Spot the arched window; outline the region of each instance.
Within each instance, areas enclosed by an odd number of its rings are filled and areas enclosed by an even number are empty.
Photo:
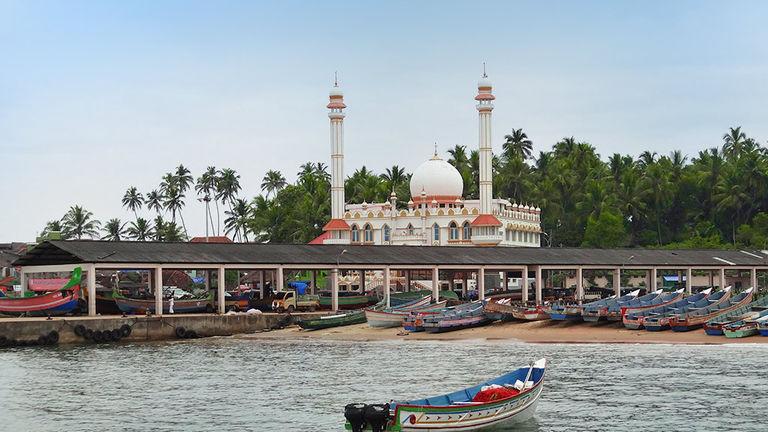
[[[406,228],[408,236],[409,235],[413,235],[414,233],[414,228],[412,224],[410,223],[409,223]]]
[[[390,232],[390,228],[386,223],[384,226],[383,224],[382,231],[383,241],[385,242],[389,242],[390,240],[391,233]]]
[[[440,241],[440,228],[438,224],[436,222],[433,226],[433,237],[434,241]]]
[[[458,240],[459,238],[459,232],[457,224],[455,222],[451,222],[449,225],[449,239],[452,240]]]
[[[364,227],[364,242],[373,242],[373,232],[372,228],[370,224],[366,224]]]
[[[358,242],[360,241],[359,230],[358,226],[354,223],[351,228],[351,241],[354,242]]]
[[[467,240],[471,239],[471,227],[469,222],[464,222],[462,226],[463,234],[463,240]]]

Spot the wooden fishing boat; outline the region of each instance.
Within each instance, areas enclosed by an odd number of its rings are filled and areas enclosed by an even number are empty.
[[[668,316],[674,313],[684,312],[686,308],[697,307],[703,307],[710,304],[707,298],[713,290],[709,289],[702,292],[684,298],[675,302],[647,309],[637,312],[626,314],[623,319],[624,326],[629,329],[644,329],[647,320],[649,324],[654,326],[654,330],[659,330],[668,323]],[[660,321],[663,317],[663,323]],[[718,298],[722,297],[721,293]]]
[[[501,297],[497,298],[491,298],[485,303],[484,310],[486,316],[494,320],[507,321],[514,318],[513,313],[516,308],[516,306],[512,304],[512,299],[508,297]]]
[[[370,431],[413,432],[436,431],[472,431],[496,428],[526,421],[533,417],[538,401],[543,389],[546,366],[546,359],[540,359],[529,366],[518,369],[477,385],[446,394],[422,399],[403,401],[393,401],[387,404],[350,404],[345,407],[346,429],[355,432]]]
[[[45,294],[35,295],[28,291],[30,295],[19,297],[8,296],[0,297],[0,313],[13,315],[17,314],[38,315],[63,315],[74,311],[79,308],[79,301],[81,297],[81,283],[82,271],[80,267],[76,267],[73,271],[69,281],[57,290]]]
[[[416,311],[428,309],[438,309],[445,306],[446,301],[442,301],[435,304],[430,304],[431,296],[424,296],[426,297],[399,306],[381,309],[369,308],[364,311],[368,325],[375,328],[381,328],[398,327],[402,325],[404,317],[408,315],[411,311]]]
[[[759,312],[760,316],[750,319],[741,320],[727,324],[722,327],[723,334],[728,338],[741,338],[753,336],[758,334],[760,325],[763,320],[768,320],[768,310],[766,311]]]
[[[549,306],[546,311],[550,319],[558,321],[582,321],[582,306],[575,304],[566,304],[556,303]]]
[[[745,291],[729,298],[709,305],[700,309],[693,308],[684,313],[676,314],[669,317],[669,326],[673,331],[680,332],[688,331],[702,327],[705,323],[711,319],[729,312],[735,309],[746,306],[752,301],[754,289],[750,288]]]
[[[363,323],[366,322],[366,317],[364,311],[352,311],[346,313],[317,317],[319,318],[303,319],[299,320],[297,324],[303,329],[308,330],[317,330]]]
[[[619,318],[625,326],[630,329],[639,329],[643,327],[636,317],[644,313],[658,308],[662,308],[684,300],[684,290],[682,289],[668,293],[659,293],[655,299],[636,305],[634,300],[627,305],[620,308]],[[609,312],[609,320],[611,320],[611,312]]]
[[[654,307],[669,302],[681,299],[683,295],[683,290],[668,293],[664,293],[661,289],[642,296],[637,297],[624,304],[612,304],[608,306],[606,314],[606,319],[611,322],[622,321],[623,315],[629,312],[634,312],[642,310],[646,308]]]
[[[758,320],[758,330],[760,335],[763,336],[768,336],[768,321],[765,317]]]
[[[752,320],[762,317],[764,312],[768,315],[768,296],[765,296],[743,307],[737,308],[725,314],[723,314],[709,320],[704,326],[706,334],[714,336],[720,336],[724,335],[723,327],[729,324],[748,320]]]
[[[422,326],[426,332],[435,333],[452,331],[481,326],[493,321],[484,314],[484,301],[477,301],[468,304],[466,307],[458,308],[442,313],[424,317]]]
[[[650,331],[662,331],[670,328],[670,319],[674,316],[679,315],[698,310],[722,303],[730,298],[731,291],[731,287],[726,287],[724,290],[708,294],[703,298],[694,301],[693,299],[686,304],[681,304],[676,307],[669,307],[663,310],[650,313],[641,317],[642,324],[645,330]]]
[[[340,292],[338,299],[338,308],[343,310],[356,309],[360,309],[376,303],[380,300],[375,294],[363,294],[351,292],[350,293]],[[332,297],[330,292],[325,291],[320,293],[319,299],[320,309],[332,309]]]
[[[512,314],[515,319],[529,321],[545,320],[550,318],[543,306],[539,305],[536,306],[521,306],[514,308]]]
[[[396,306],[402,304],[428,296],[432,295],[432,290],[417,290],[419,291],[395,292],[390,294],[390,306]],[[460,302],[458,295],[454,291],[448,290],[439,290],[439,300],[447,300],[448,304],[456,304]]]
[[[609,307],[615,305],[623,305],[628,303],[637,297],[640,291],[641,290],[635,290],[624,296],[619,297],[613,296],[584,305],[582,312],[582,319],[587,322],[596,322],[607,319]]]
[[[122,312],[128,314],[144,314],[148,312],[155,313],[155,299],[136,299],[124,297],[119,292],[114,292],[113,297],[114,301]],[[209,293],[207,297],[203,298],[183,299],[174,299],[174,306],[173,304],[174,313],[187,313],[210,312],[214,312],[213,294]],[[163,313],[166,314],[170,313],[170,300],[164,297],[163,302]]]

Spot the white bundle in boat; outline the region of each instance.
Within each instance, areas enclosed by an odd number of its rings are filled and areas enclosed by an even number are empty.
[[[534,382],[529,380],[524,383],[520,380],[516,380],[516,382],[511,386],[517,390],[523,392],[521,391],[527,390],[533,387],[534,386]]]

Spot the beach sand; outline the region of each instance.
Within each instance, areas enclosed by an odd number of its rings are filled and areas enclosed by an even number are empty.
[[[768,343],[768,337],[755,336],[747,338],[731,339],[721,336],[709,336],[701,329],[688,332],[674,332],[670,330],[659,332],[650,332],[643,330],[628,330],[618,323],[607,323],[563,322],[546,320],[534,322],[497,322],[487,326],[436,334],[421,332],[409,333],[400,328],[377,329],[363,324],[312,331],[301,330],[297,325],[280,330],[267,331],[237,336],[242,338],[295,340],[312,339],[355,341],[409,340],[433,340],[443,341],[477,339],[518,341],[533,343],[630,343],[653,344],[715,344],[738,343]]]

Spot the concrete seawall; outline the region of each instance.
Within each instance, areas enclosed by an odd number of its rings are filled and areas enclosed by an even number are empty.
[[[130,335],[121,338],[122,341],[153,341],[177,339],[177,329],[182,327],[187,331],[192,330],[201,337],[212,336],[225,336],[244,333],[250,333],[274,327],[284,320],[287,315],[281,314],[266,313],[262,314],[231,314],[225,315],[197,314],[151,316],[129,316],[67,317],[50,319],[42,318],[14,318],[0,319],[0,338],[19,341],[37,341],[40,336],[49,334],[53,330],[58,332],[59,344],[93,343],[94,342],[76,334],[75,327],[81,325],[93,331],[102,331],[120,329],[124,324],[131,327]],[[295,313],[294,318],[317,314],[309,314]]]

